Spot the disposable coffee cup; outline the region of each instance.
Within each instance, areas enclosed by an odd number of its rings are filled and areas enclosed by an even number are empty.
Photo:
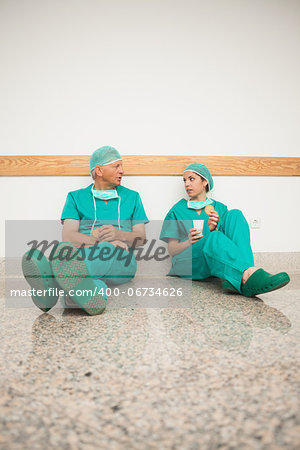
[[[201,233],[202,235],[203,233],[204,220],[193,220],[193,227],[197,229],[197,231]]]

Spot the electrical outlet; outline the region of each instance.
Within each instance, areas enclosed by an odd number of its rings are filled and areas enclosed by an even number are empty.
[[[257,229],[261,228],[261,218],[259,217],[254,217],[256,218],[251,218],[250,221],[250,227],[253,229]]]

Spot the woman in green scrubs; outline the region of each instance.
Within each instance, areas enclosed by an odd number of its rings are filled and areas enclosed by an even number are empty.
[[[224,279],[223,288],[238,292],[248,297],[253,296],[274,290],[286,285],[289,281],[289,275],[284,272],[272,275],[263,270],[255,267],[250,241],[250,232],[248,224],[242,212],[236,209],[230,210],[222,203],[207,197],[207,193],[213,188],[213,181],[210,171],[205,165],[198,163],[192,163],[185,168],[183,176],[184,185],[189,199],[182,199],[172,207],[165,218],[161,232],[160,239],[168,243],[169,252],[172,257],[172,268],[168,275],[175,275],[195,279],[203,279],[213,276]],[[194,221],[204,221],[199,223]]]

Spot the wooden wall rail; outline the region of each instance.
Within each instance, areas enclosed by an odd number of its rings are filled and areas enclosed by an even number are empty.
[[[123,163],[126,175],[182,175],[183,170],[187,164],[197,161],[207,165],[214,176],[300,176],[300,158],[292,157],[261,157],[227,156],[188,156],[128,155],[123,157]],[[76,176],[89,175],[89,156],[81,155],[76,156],[64,155],[23,155],[15,156],[0,156],[0,176]]]

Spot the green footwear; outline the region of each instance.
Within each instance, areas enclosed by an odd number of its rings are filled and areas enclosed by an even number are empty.
[[[222,286],[223,290],[227,290],[232,292],[233,293],[240,294],[240,293],[229,281],[225,280],[224,281]]]
[[[244,296],[249,297],[273,291],[282,287],[289,283],[290,279],[287,273],[283,272],[273,275],[267,272],[262,269],[258,269],[253,273],[242,287],[241,291]]]
[[[22,268],[23,274],[26,280],[32,288],[32,299],[35,305],[40,308],[43,312],[47,312],[57,303],[59,295],[58,294],[58,288],[53,276],[50,265],[47,259],[41,251],[36,248],[25,253],[22,259]],[[38,295],[36,291],[41,291],[42,295]]]
[[[106,303],[107,297],[106,293],[107,285],[102,281],[100,279],[96,285],[89,273],[85,263],[82,259],[82,255],[81,250],[84,251],[84,249],[77,248],[72,244],[68,242],[60,242],[57,246],[51,259],[51,267],[57,283],[74,302],[90,315],[94,315],[103,313],[106,307]]]

